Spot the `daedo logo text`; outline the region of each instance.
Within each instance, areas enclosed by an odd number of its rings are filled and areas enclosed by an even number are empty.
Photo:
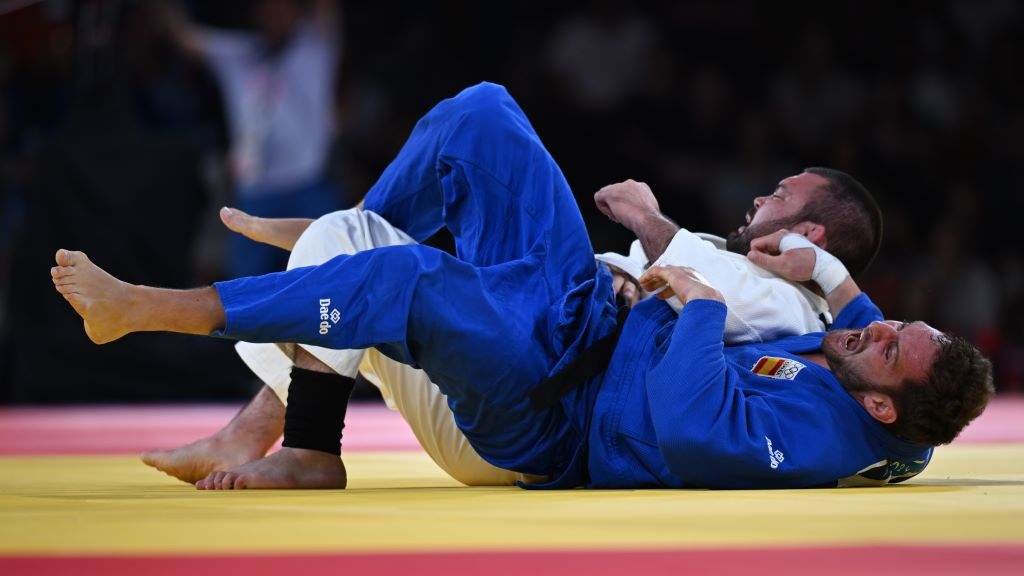
[[[340,321],[341,315],[337,309],[330,309],[331,301],[329,298],[321,298],[319,301],[319,315],[320,319],[319,328],[319,334],[324,335],[328,334],[331,327],[339,321]]]

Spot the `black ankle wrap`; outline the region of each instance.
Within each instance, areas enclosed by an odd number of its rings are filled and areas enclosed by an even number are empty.
[[[283,447],[310,449],[340,455],[340,443],[348,401],[355,384],[354,379],[334,373],[324,373],[293,367],[291,371],[291,383],[289,387],[285,419]]]

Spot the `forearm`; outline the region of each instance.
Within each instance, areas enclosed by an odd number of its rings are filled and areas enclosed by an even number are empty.
[[[156,20],[160,27],[157,31],[164,35],[178,48],[193,56],[201,56],[203,49],[203,40],[201,31],[191,22],[185,8],[177,1],[162,1],[154,3],[155,9],[157,11]]]
[[[861,291],[844,265],[836,257],[809,241],[805,236],[781,230],[774,234],[755,240],[752,244],[753,251],[747,256],[756,263],[788,280],[799,281],[809,280],[820,288],[820,292],[824,295],[833,317],[837,317],[848,304],[860,295]],[[770,252],[780,252],[780,256],[771,256]]]
[[[648,373],[647,386],[653,420],[674,428],[677,412],[681,411],[696,398],[707,392],[715,398],[724,392],[728,384],[725,380],[726,368],[723,338],[727,309],[724,303],[714,298],[701,298],[690,301],[685,305],[673,330],[670,342],[662,358]]]
[[[636,234],[650,262],[656,261],[664,252],[680,228],[676,224],[660,213],[652,213],[644,218],[632,231]]]
[[[833,318],[837,317],[844,308],[855,298],[861,294],[859,287],[850,275],[837,287],[833,291],[826,295],[826,300]]]
[[[723,414],[729,412],[736,388],[729,381],[722,340],[727,308],[721,303],[703,299],[689,302],[684,308],[674,329],[668,348],[660,361],[648,373],[645,382],[652,424],[669,468],[675,470],[684,468],[692,450],[704,438],[716,419]]]
[[[203,31],[194,25],[188,24],[183,24],[172,32],[172,36],[177,46],[187,54],[195,58],[201,58],[205,56],[206,48],[206,38]]]

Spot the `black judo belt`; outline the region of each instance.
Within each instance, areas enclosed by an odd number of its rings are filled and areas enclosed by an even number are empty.
[[[569,392],[606,369],[619,339],[630,310],[629,305],[622,296],[616,296],[618,309],[615,327],[612,332],[596,341],[558,373],[546,379],[529,393],[533,409],[542,410],[553,407]]]

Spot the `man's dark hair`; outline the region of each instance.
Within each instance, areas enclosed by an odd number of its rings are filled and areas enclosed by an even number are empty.
[[[951,443],[967,424],[981,414],[990,399],[995,393],[992,376],[992,364],[972,344],[963,338],[954,336],[946,336],[941,343],[936,359],[926,380],[922,382],[904,381],[900,391],[893,396],[897,412],[897,420],[887,427],[893,434],[905,440],[933,446]]]
[[[850,175],[835,169],[820,167],[810,167],[803,171],[823,178],[829,182],[819,189],[822,193],[807,204],[801,217],[825,226],[826,250],[840,260],[854,278],[866,270],[879,251],[881,244],[883,227],[881,210],[869,191],[859,182]]]

